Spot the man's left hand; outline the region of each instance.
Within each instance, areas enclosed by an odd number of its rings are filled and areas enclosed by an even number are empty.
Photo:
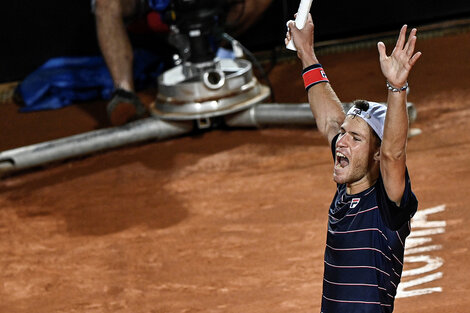
[[[407,25],[404,25],[401,30],[395,47],[390,56],[386,56],[386,50],[384,42],[379,42],[378,45],[379,57],[381,69],[383,74],[389,83],[396,88],[400,88],[406,84],[410,70],[419,58],[421,56],[421,52],[414,53],[415,46],[417,38],[416,35],[417,30],[414,27],[411,31],[407,41],[406,40],[406,35]]]

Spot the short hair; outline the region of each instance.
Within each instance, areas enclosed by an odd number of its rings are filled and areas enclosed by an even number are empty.
[[[362,111],[366,111],[370,109],[369,108],[370,106],[368,101],[366,100],[358,99],[354,101],[353,102],[353,106],[358,109]],[[379,147],[381,146],[382,141],[378,135],[372,128],[370,125],[368,125],[371,132],[374,136],[376,140],[376,146]]]
[[[363,111],[367,111],[369,108],[369,102],[367,100],[363,100],[359,99],[353,102],[353,106]]]

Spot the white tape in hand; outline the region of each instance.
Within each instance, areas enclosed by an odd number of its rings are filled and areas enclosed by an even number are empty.
[[[311,6],[313,0],[301,0],[299,6],[296,18],[295,19],[295,24],[298,29],[302,29],[305,25]],[[297,50],[292,39],[291,39],[287,45],[286,44],[286,48],[295,51]],[[288,23],[291,21],[287,22]]]

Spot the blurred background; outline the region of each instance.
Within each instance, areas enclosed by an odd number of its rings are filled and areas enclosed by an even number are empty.
[[[50,58],[61,56],[100,55],[96,37],[94,18],[88,0],[46,0],[40,1],[26,0],[0,1],[0,10],[3,14],[0,23],[2,27],[0,53],[2,63],[0,67],[0,83],[20,81]],[[457,0],[437,1],[416,0],[412,1],[399,0],[391,2],[345,1],[314,1],[311,12],[316,26],[316,42],[338,41],[349,38],[365,36],[397,30],[404,23],[414,26],[453,21],[464,23],[470,16],[470,2]],[[267,9],[262,11],[249,28],[241,34],[233,35],[252,52],[266,51],[275,52],[277,47],[283,46],[286,21],[292,18],[298,7],[299,1],[287,0],[272,0]],[[133,36],[135,47],[143,46],[150,48],[162,45],[151,38],[144,39],[140,36]]]

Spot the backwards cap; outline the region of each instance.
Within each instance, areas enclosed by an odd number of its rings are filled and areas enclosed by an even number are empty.
[[[361,117],[375,132],[382,141],[383,137],[383,134],[385,119],[387,108],[385,105],[379,103],[367,101],[369,105],[368,110],[363,110],[355,106],[351,107],[347,114],[348,115],[352,115]]]

